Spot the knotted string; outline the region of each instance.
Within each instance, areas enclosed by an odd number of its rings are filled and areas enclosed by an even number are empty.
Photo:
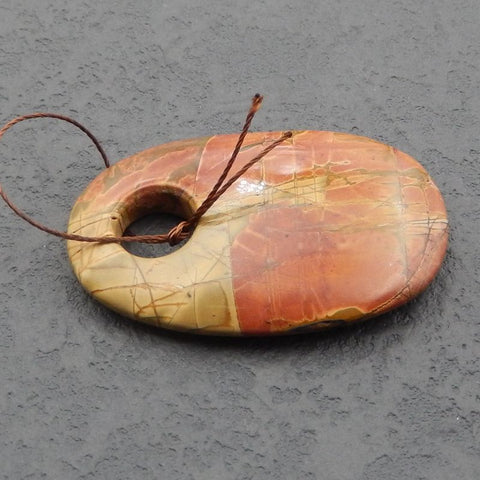
[[[207,197],[189,219],[181,222],[170,230],[167,234],[129,236],[105,236],[93,237],[74,234],[54,229],[40,223],[29,216],[15,205],[6,194],[0,183],[0,195],[8,206],[21,218],[35,227],[49,234],[68,240],[101,243],[121,243],[125,242],[154,243],[168,243],[173,246],[190,237],[199,221],[202,217],[236,180],[240,178],[243,174],[272,150],[287,139],[292,137],[292,132],[286,132],[264,149],[260,153],[247,163],[227,181],[225,181],[237,157],[255,114],[260,107],[263,99],[262,95],[256,94],[253,98],[243,128],[230,158],[220,176]],[[73,124],[88,136],[93,142],[100,154],[106,167],[110,168],[110,164],[106,154],[96,137],[85,127],[78,122],[66,116],[53,113],[44,113],[40,112],[17,117],[6,124],[0,129],[0,140],[6,131],[18,123],[29,119],[44,118],[55,118]]]

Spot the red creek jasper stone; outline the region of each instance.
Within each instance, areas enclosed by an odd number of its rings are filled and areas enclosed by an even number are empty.
[[[126,316],[162,327],[207,334],[242,335],[262,335],[305,331],[351,322],[381,314],[405,303],[425,289],[438,271],[446,250],[448,234],[447,214],[441,194],[426,171],[416,160],[394,148],[364,137],[332,132],[301,131],[272,151],[227,190],[201,220],[191,238],[179,250],[159,258],[139,258],[116,244],[92,244],[68,241],[68,250],[73,268],[82,285],[99,301]],[[87,235],[120,235],[133,220],[155,209],[187,216],[201,204],[217,180],[233,150],[238,135],[219,135],[211,137],[169,143],[145,151],[123,160],[100,174],[77,200],[70,217],[69,232]],[[281,134],[277,132],[248,133],[233,171],[241,167]]]

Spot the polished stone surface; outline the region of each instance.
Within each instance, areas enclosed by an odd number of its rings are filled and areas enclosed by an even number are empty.
[[[71,263],[78,280],[94,298],[119,313],[142,322],[170,329],[213,335],[264,335],[297,333],[343,325],[382,314],[411,300],[428,286],[441,266],[448,240],[448,221],[443,198],[430,176],[416,160],[394,148],[367,138],[343,133],[315,131],[298,131],[239,178],[215,203],[201,219],[191,237],[180,250],[155,258],[143,258],[132,254],[116,243],[104,244],[70,241],[67,246]],[[95,237],[121,236],[134,221],[155,210],[171,214],[195,211],[205,200],[221,174],[237,140],[237,135],[219,135],[210,137],[167,143],[126,158],[101,173],[80,196],[72,209],[68,230],[72,234]],[[281,132],[255,132],[247,135],[231,174],[242,167],[280,136]]]

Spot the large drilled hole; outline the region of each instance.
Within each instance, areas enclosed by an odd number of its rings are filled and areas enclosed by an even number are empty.
[[[126,201],[122,216],[123,224],[128,225],[123,232],[123,236],[132,236],[166,234],[177,224],[191,216],[194,210],[192,201],[182,192],[172,191],[171,188],[149,187],[136,192]],[[123,242],[122,246],[129,252],[137,256],[149,258],[164,256],[182,247],[188,239],[172,247],[168,243],[150,244],[135,242]]]

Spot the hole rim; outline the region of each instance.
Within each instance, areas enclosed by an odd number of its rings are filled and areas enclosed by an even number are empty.
[[[142,186],[133,191],[118,204],[116,209],[110,213],[110,219],[118,236],[125,236],[125,232],[133,226],[134,235],[155,234],[166,234],[178,223],[191,217],[198,207],[193,196],[182,189],[168,184]],[[184,247],[190,239],[189,238],[172,247],[168,243],[150,244],[131,242],[120,242],[121,248],[129,254],[139,258],[152,259],[164,257],[173,253]],[[138,226],[142,227],[142,220],[158,218],[158,223],[166,223],[164,229],[161,225],[159,230],[145,232],[137,230]],[[174,218],[178,220],[175,224]]]

